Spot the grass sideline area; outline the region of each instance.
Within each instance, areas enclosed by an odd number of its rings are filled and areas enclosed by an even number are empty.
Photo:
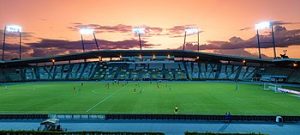
[[[174,107],[178,107],[178,114],[187,114],[222,115],[229,111],[234,115],[283,115],[300,116],[300,105],[299,98],[286,93],[276,93],[270,90],[263,90],[263,85],[251,84],[244,84],[240,83],[237,85],[233,82],[142,82],[118,82],[120,83],[106,82],[32,82],[26,83],[0,84],[0,113],[5,114],[17,113],[24,114],[102,114],[174,114]]]

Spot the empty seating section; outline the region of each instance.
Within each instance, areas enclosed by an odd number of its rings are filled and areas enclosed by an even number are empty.
[[[183,62],[179,61],[159,62],[96,62],[75,63],[55,65],[35,66],[31,66],[20,68],[21,69],[7,68],[0,71],[0,82],[11,81],[32,81],[55,80],[238,80],[252,80],[253,76],[258,73],[258,68],[249,66],[232,65],[230,64],[198,62]],[[287,69],[283,70],[273,69],[272,68],[260,73],[265,75],[269,74],[288,75],[290,80],[294,82],[300,82],[298,77],[300,73],[295,71],[292,72]]]
[[[20,69],[4,69],[0,71],[0,77],[1,75],[0,80],[0,81],[5,82],[11,82],[18,81],[22,81],[23,77],[21,76],[23,73],[22,74]]]
[[[289,82],[295,82],[300,81],[300,76],[296,77],[297,72],[299,72],[299,70],[291,68],[272,67],[268,67],[266,68],[262,71],[261,71],[260,75],[261,73],[261,79],[259,80],[264,81],[271,81],[278,80],[275,78],[280,78],[285,80]],[[297,78],[294,78],[295,77]]]
[[[300,83],[300,70],[296,70],[292,73],[291,73],[288,79],[289,82],[294,83]]]

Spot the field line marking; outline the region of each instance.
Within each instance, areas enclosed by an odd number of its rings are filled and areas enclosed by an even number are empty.
[[[86,112],[88,112],[93,109],[97,106],[105,101],[110,98],[114,95],[119,91],[125,87],[127,86],[125,86],[117,90],[113,93],[110,95],[106,97],[102,100],[100,101],[96,104],[87,110]]]

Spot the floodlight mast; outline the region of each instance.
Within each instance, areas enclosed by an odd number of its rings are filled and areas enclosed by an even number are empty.
[[[139,32],[138,36],[139,34],[139,40],[140,50],[142,50],[142,45],[141,38],[141,34]]]
[[[141,27],[134,27],[132,30],[133,33],[138,35],[139,39],[139,45],[141,51],[142,49],[142,43],[141,38],[141,34],[144,34],[145,32],[145,28]]]
[[[4,55],[5,57],[5,53],[6,39],[6,32],[11,33],[19,33],[19,59],[23,58],[22,57],[22,27],[18,25],[6,25],[4,28],[3,34],[3,38],[2,53],[2,58],[3,62],[5,60]]]
[[[274,54],[274,58],[275,60],[277,56],[276,53],[276,47],[275,40],[274,29],[273,24],[271,24],[272,36],[273,50]]]
[[[184,36],[183,51],[185,50],[186,42],[186,36],[189,35],[197,34],[197,49],[199,53],[200,51],[200,39],[199,41],[200,37],[199,34],[200,36],[200,30],[198,28],[194,27],[189,27],[185,29]]]
[[[4,28],[3,34],[3,38],[2,51],[2,61],[4,61],[4,55],[5,45],[5,41],[6,31],[5,33],[6,29],[6,25]]]
[[[100,51],[100,48],[95,34],[94,29],[88,28],[81,28],[79,31],[81,35],[80,34],[81,38],[82,48],[83,52],[85,52],[85,45],[83,35],[93,35],[94,41],[96,45],[98,51],[99,49]]]
[[[257,28],[256,30],[257,42],[258,46],[259,58],[260,60],[261,58],[261,47],[260,43],[259,32]]]
[[[200,40],[199,42],[200,36],[199,38],[200,32],[198,30],[197,35],[197,40],[198,48],[198,52],[200,52]]]
[[[276,47],[275,40],[273,23],[269,21],[263,21],[265,22],[261,22],[257,24],[255,24],[256,33],[258,46],[259,55],[259,59],[261,59],[261,43],[271,43],[269,42],[261,42],[260,39],[259,30],[267,29],[271,29],[272,35],[272,42],[271,42],[273,46],[274,58],[275,60],[276,58]]]
[[[85,49],[83,36],[81,33],[81,39],[82,47],[82,51],[85,52]]]
[[[187,32],[185,30],[184,35],[184,39],[183,48],[183,52],[185,50],[186,40],[186,36]]]

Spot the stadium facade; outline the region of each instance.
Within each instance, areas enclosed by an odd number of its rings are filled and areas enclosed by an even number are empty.
[[[0,61],[0,82],[7,82],[32,81],[50,81],[54,80],[58,81],[93,80],[126,80],[130,81],[151,80],[208,80],[257,81],[295,83],[300,83],[300,71],[299,67],[300,61],[296,59],[261,59],[224,55],[192,51],[174,50],[101,50],[82,53],[55,56],[51,57],[30,58],[20,60]]]

